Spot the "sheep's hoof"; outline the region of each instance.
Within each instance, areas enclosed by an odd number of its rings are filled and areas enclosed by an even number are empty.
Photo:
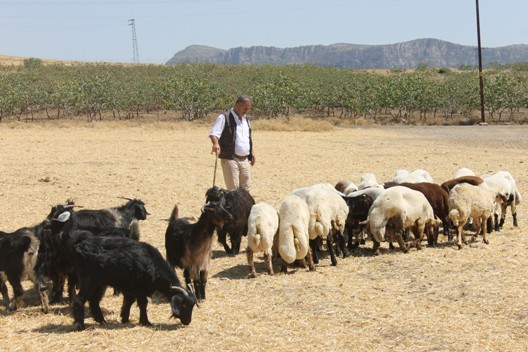
[[[457,246],[459,250],[462,249],[462,245],[461,244],[457,244]]]
[[[482,241],[487,245],[489,244],[489,240],[485,239],[485,240]]]
[[[248,275],[248,278],[256,278],[256,273],[252,272],[251,271]]]

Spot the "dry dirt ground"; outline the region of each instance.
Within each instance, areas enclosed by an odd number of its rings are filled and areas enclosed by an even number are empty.
[[[386,243],[382,244],[382,255],[371,256],[371,241],[332,268],[328,256],[323,256],[314,273],[295,268],[289,274],[265,275],[262,255],[256,257],[258,278],[249,280],[245,253],[227,258],[215,240],[213,261],[207,289],[208,299],[194,311],[192,324],[185,327],[170,317],[169,304],[156,298],[147,306],[153,327],[138,327],[138,310],[133,307],[130,324],[119,324],[120,297],[114,297],[109,289],[101,304],[108,324],[100,326],[87,316],[87,331],[74,332],[70,310],[67,304],[53,306],[49,314],[42,315],[32,283],[26,282],[25,306],[15,313],[0,311],[0,350],[101,351],[312,351],[319,349],[338,351],[528,351],[528,246],[526,205],[522,203],[518,208],[519,227],[514,229],[509,211],[503,231],[490,235],[490,245],[476,242],[459,250],[450,243],[404,254],[398,251],[390,252]],[[152,215],[141,224],[142,240],[152,243],[164,254],[164,234],[173,204],[178,204],[182,216],[199,216],[206,189],[212,185],[215,158],[210,154],[208,127],[182,124],[135,124],[96,123],[77,127],[34,124],[0,124],[1,178],[0,229],[10,231],[42,221],[51,206],[72,197],[85,208],[102,208],[124,204],[120,196],[141,198]],[[254,128],[257,162],[255,166],[252,193],[256,200],[277,205],[292,189],[320,182],[334,183],[344,178],[357,182],[364,172],[374,172],[380,182],[389,180],[397,169],[427,169],[438,183],[450,178],[459,167],[469,167],[479,174],[490,171],[509,170],[516,179],[521,193],[528,198],[528,126],[398,127],[338,128],[325,132],[260,132],[256,122]],[[224,185],[219,169],[216,184]]]

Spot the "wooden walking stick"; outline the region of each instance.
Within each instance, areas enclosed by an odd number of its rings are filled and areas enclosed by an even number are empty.
[[[215,163],[214,171],[213,182],[213,187],[215,186],[216,180],[217,166],[218,158],[218,154],[214,153],[216,154]]]

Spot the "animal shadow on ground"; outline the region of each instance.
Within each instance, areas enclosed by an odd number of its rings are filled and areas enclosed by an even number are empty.
[[[249,272],[249,268],[247,264],[240,264],[233,266],[219,272],[212,276],[214,278],[238,279],[246,279]]]
[[[86,331],[97,330],[99,329],[104,330],[119,330],[133,328],[140,325],[136,322],[127,323],[113,322],[113,321],[102,324],[97,323],[92,321],[86,321]],[[60,324],[48,324],[32,330],[32,332],[39,333],[49,333],[62,334],[69,333],[77,331],[73,324],[66,325]],[[176,323],[172,324],[168,323],[152,323],[152,326],[145,328],[147,328],[159,331],[174,331],[179,329],[184,326],[180,323]]]

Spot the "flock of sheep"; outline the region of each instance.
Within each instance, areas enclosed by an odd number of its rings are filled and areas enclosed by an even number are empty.
[[[388,241],[391,249],[393,240],[397,241],[402,251],[407,253],[410,247],[421,249],[425,235],[429,245],[436,246],[440,227],[450,242],[454,232],[457,237],[456,243],[459,249],[467,242],[464,235],[464,228],[472,223],[475,229],[473,239],[482,234],[484,244],[488,244],[487,233],[503,226],[507,207],[511,207],[514,226],[518,226],[516,207],[522,199],[512,175],[507,171],[479,176],[467,168],[460,168],[452,178],[438,186],[426,170],[398,170],[391,181],[379,185],[374,174],[368,173],[362,176],[359,186],[348,180],[341,180],[335,186],[325,183],[295,190],[282,201],[277,210],[267,203],[257,203],[251,210],[248,220],[248,241],[247,252],[250,278],[256,275],[252,253],[263,252],[268,273],[273,274],[271,259],[278,254],[282,260],[282,271],[286,271],[288,265],[296,261],[312,270],[318,261],[318,252],[325,241],[332,265],[336,265],[336,253],[342,253],[345,258],[351,249],[364,242],[364,234],[372,240],[374,254],[378,254],[381,242]],[[408,232],[412,232],[414,238],[410,240]]]

